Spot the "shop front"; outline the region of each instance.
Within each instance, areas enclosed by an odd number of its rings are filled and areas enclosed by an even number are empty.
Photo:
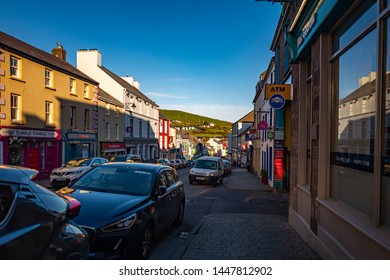
[[[1,126],[0,129],[0,164],[22,166],[35,169],[39,171],[38,177],[35,179],[45,179],[49,178],[52,169],[60,165],[60,134],[59,130],[24,129]]]
[[[62,159],[63,163],[64,163],[74,158],[84,158],[95,157],[97,154],[97,143],[96,145],[97,138],[96,133],[92,132],[76,132],[62,131]]]
[[[121,155],[125,155],[126,153],[125,143],[123,142],[101,142],[101,156],[107,158],[108,158],[111,156]]]

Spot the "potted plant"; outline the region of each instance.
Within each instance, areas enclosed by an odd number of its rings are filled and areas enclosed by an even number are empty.
[[[268,175],[266,170],[264,169],[262,169],[261,172],[261,181],[262,183],[267,185],[268,183]]]

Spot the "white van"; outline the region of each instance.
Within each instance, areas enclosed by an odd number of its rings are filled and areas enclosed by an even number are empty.
[[[211,184],[215,186],[218,182],[223,183],[224,171],[224,163],[221,157],[203,156],[197,159],[193,167],[190,171],[189,176],[189,183],[192,184],[195,182],[206,184]]]

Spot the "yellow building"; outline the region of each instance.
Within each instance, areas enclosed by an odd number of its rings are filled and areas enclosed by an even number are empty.
[[[57,167],[63,162],[73,157],[96,156],[97,127],[97,103],[98,83],[73,66],[66,62],[66,52],[60,45],[50,54],[34,47],[7,34],[0,32],[0,164],[20,165],[40,170],[40,178],[47,178],[53,168]]]

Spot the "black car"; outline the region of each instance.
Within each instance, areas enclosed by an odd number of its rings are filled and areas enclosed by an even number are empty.
[[[80,210],[81,204],[76,200],[58,195],[38,185],[31,179],[38,174],[38,171],[22,167],[0,165],[0,259],[14,260],[19,259],[87,259],[89,255],[89,245],[88,234],[70,219],[76,216]]]
[[[96,167],[78,179],[68,187],[57,191],[61,194],[70,196],[80,201],[83,206],[79,215],[74,218],[75,222],[88,231],[90,238],[90,257],[98,259],[108,259],[128,257],[134,257],[146,259],[150,255],[154,238],[173,223],[179,226],[183,222],[185,202],[185,196],[183,184],[179,179],[174,169],[164,165],[137,163],[112,162]]]

